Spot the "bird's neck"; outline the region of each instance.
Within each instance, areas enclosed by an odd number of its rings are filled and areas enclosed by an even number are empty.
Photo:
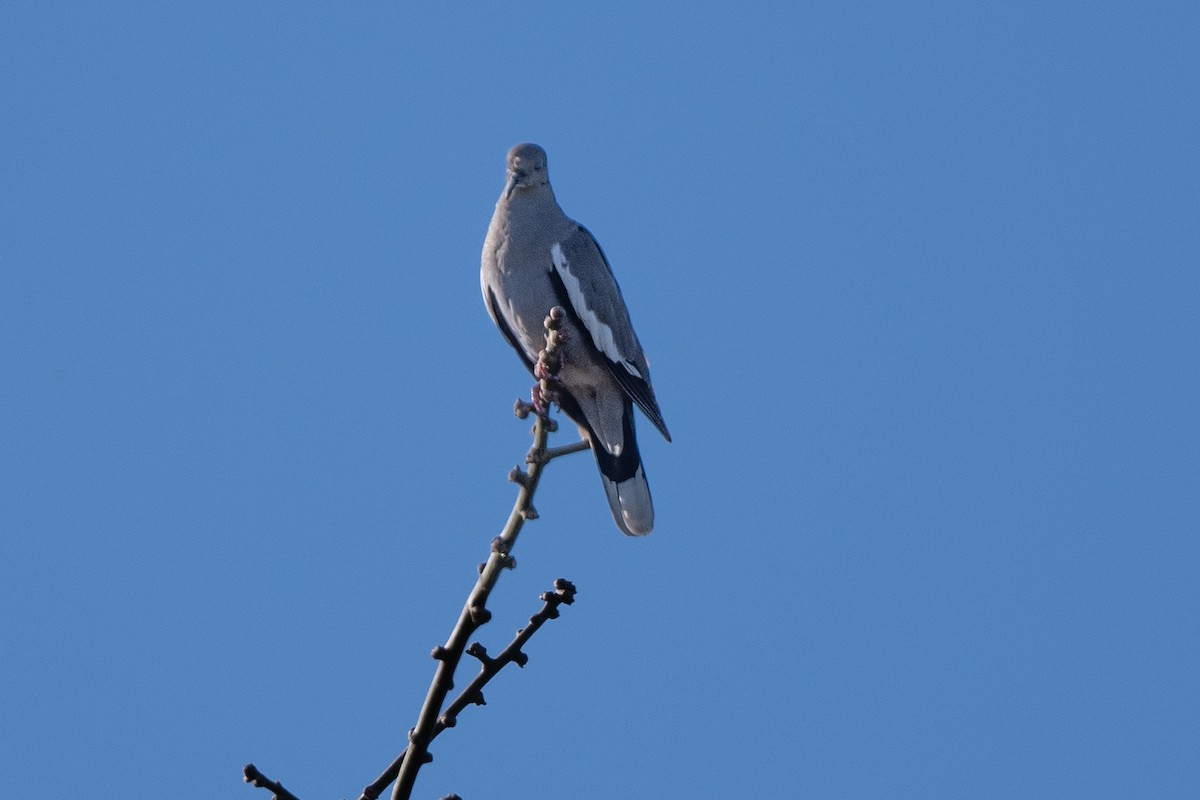
[[[562,213],[552,192],[547,189],[538,191],[515,193],[504,201],[508,207],[507,221],[511,236],[548,236],[555,233],[547,227],[551,221],[563,219]]]

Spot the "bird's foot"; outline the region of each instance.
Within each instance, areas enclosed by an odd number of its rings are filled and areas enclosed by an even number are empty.
[[[546,417],[552,400],[544,394],[542,390],[542,385],[540,381],[531,387],[531,401],[532,411],[539,416]]]
[[[535,362],[533,372],[535,377],[540,381],[557,381],[557,377],[562,365],[562,357],[560,353],[550,355],[544,350],[539,353],[539,359]]]
[[[550,408],[556,399],[554,386],[557,382],[544,379],[531,387],[531,404],[527,405],[528,410],[545,420],[549,426],[548,430],[552,432],[557,428],[556,422],[549,416]]]

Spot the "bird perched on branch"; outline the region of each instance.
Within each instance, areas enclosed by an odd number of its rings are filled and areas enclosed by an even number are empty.
[[[507,155],[507,179],[490,224],[481,258],[481,286],[486,306],[495,323],[532,373],[544,344],[543,320],[554,305],[565,309],[563,362],[557,378],[556,401],[591,445],[616,524],[627,535],[645,535],[652,531],[654,518],[651,496],[636,442],[632,407],[635,402],[669,442],[670,436],[653,392],[647,361],[629,318],[627,308],[606,258],[589,231],[562,213],[549,182],[546,153],[539,145],[525,143],[514,146]]]

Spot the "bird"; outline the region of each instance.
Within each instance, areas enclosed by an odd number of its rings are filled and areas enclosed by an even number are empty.
[[[634,329],[624,300],[607,259],[591,232],[562,212],[549,181],[546,150],[534,143],[521,143],[508,150],[506,180],[487,231],[481,259],[481,287],[488,314],[530,372],[534,372],[540,351],[545,347],[543,324],[548,313],[555,305],[565,310],[563,357],[555,393],[556,404],[577,426],[592,450],[616,525],[625,534],[637,537],[651,533],[654,523],[653,502],[636,441],[633,405],[637,405],[668,442],[672,441],[652,386],[648,362]]]

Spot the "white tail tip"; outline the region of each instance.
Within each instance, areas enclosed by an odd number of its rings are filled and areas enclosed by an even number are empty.
[[[642,536],[652,532],[654,523],[654,512],[649,487],[640,465],[635,475],[631,478],[620,483],[613,482],[605,476],[601,476],[615,522],[625,534],[633,536]]]

